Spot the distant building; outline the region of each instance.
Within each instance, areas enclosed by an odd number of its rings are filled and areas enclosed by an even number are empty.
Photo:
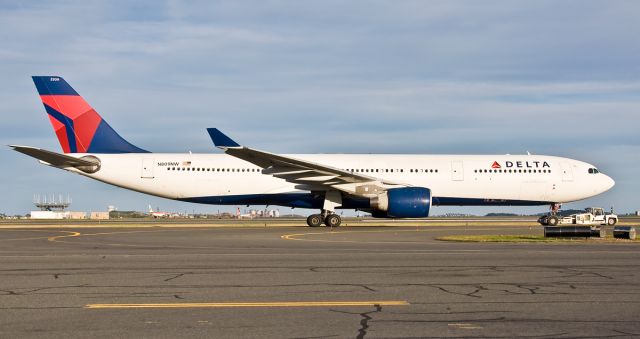
[[[68,213],[64,211],[30,211],[31,219],[66,219],[66,217]]]
[[[91,212],[90,215],[90,219],[93,220],[104,220],[109,219],[109,212]]]
[[[636,216],[640,216],[640,210],[639,210],[637,211],[636,212]]]
[[[86,217],[86,213],[84,212],[80,212],[68,211],[69,215],[69,219],[85,219]]]
[[[30,216],[31,214],[31,219],[86,219],[86,212],[60,211],[40,211],[31,211]]]

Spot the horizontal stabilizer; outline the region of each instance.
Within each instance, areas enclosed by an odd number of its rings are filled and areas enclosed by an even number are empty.
[[[206,128],[215,146],[219,148],[227,148],[240,147],[240,145],[216,128]]]
[[[80,169],[86,172],[91,172],[91,169],[95,168],[99,168],[100,164],[99,160],[96,159],[78,158],[34,147],[13,145],[8,146],[19,152],[30,156],[57,168],[67,168],[71,167]]]

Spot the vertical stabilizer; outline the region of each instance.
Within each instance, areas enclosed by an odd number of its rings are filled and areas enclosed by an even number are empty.
[[[34,82],[64,153],[138,153],[149,152],[133,145],[120,136],[62,77],[60,76],[32,76]]]

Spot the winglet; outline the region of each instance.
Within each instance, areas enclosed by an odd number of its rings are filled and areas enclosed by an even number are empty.
[[[216,147],[225,149],[226,148],[231,148],[242,147],[238,143],[233,140],[216,128],[206,128],[213,142]]]

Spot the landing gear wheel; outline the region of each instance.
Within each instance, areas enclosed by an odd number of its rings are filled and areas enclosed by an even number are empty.
[[[551,216],[549,216],[547,220],[547,224],[550,226],[554,226],[558,225],[559,220],[557,216],[553,215]]]
[[[329,227],[339,227],[341,224],[341,218],[339,215],[335,214],[329,214],[325,219],[325,225]]]
[[[317,214],[312,214],[314,215],[310,215],[307,219],[307,222],[308,226],[313,227],[317,227],[321,226],[322,222],[323,222],[322,217],[321,215]]]
[[[617,221],[618,220],[614,218],[610,218],[609,220],[608,218],[607,224],[611,226],[615,225]]]
[[[538,221],[539,223],[544,226],[548,226],[548,216],[543,216],[538,219]]]

